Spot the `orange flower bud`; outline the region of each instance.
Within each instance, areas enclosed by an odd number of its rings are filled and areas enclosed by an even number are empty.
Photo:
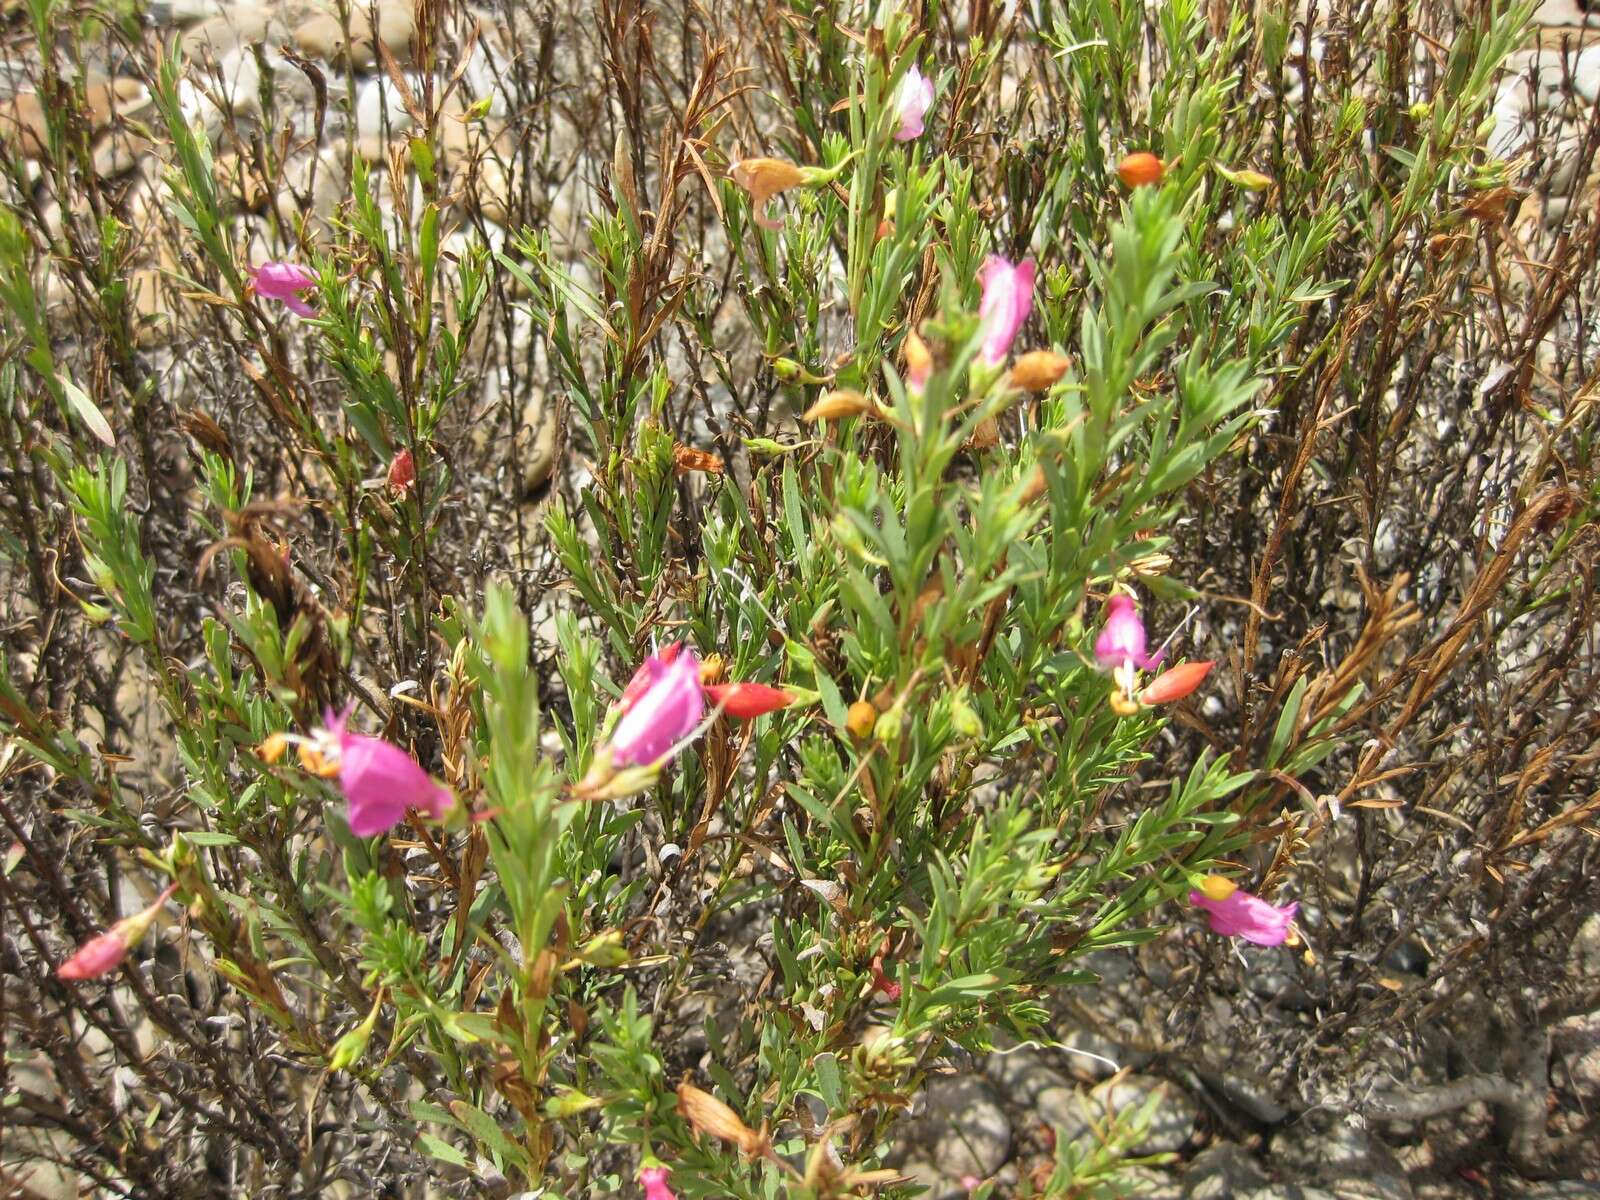
[[[1225,877],[1214,874],[1208,874],[1200,883],[1198,890],[1210,899],[1218,902],[1225,901],[1238,890],[1238,885]]]
[[[1190,695],[1206,677],[1214,666],[1213,660],[1182,663],[1158,675],[1140,694],[1140,703],[1148,706],[1174,701]]]
[[[858,700],[850,705],[847,712],[846,725],[849,732],[857,738],[864,739],[872,733],[877,721],[877,711],[870,701]]]
[[[912,391],[919,392],[925,387],[933,366],[932,356],[926,344],[915,330],[908,330],[901,347],[906,370],[906,383]]]
[[[1010,386],[1027,391],[1040,391],[1047,390],[1062,378],[1070,365],[1068,359],[1050,350],[1035,350],[1024,354],[1016,360],[1010,373]]]
[[[281,732],[275,732],[266,737],[255,749],[256,757],[270,766],[280,761],[289,743],[287,735]]]
[[[827,393],[804,413],[802,419],[810,424],[824,419],[836,421],[864,414],[872,409],[872,402],[860,392],[849,389],[838,389]]]
[[[1125,157],[1118,166],[1117,172],[1124,186],[1130,189],[1160,183],[1163,177],[1165,168],[1161,160],[1153,154],[1146,152],[1136,152]]]

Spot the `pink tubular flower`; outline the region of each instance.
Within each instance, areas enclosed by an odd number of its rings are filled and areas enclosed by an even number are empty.
[[[348,822],[352,832],[362,838],[385,833],[404,818],[407,811],[413,808],[435,820],[443,818],[455,804],[453,794],[434,780],[408,753],[382,739],[345,731],[345,715],[328,714],[328,732],[336,742],[338,779],[348,803]]]
[[[1233,886],[1230,881],[1212,875],[1205,882],[1206,890],[1190,890],[1189,900],[1207,911],[1212,932],[1226,936],[1235,936],[1257,945],[1268,946],[1282,945],[1289,938],[1291,925],[1298,909],[1298,902],[1279,907]]]
[[[980,309],[984,360],[990,366],[997,366],[1005,360],[1015,336],[1031,313],[1036,269],[1031,259],[1014,266],[1002,257],[991,255],[984,263],[980,275],[983,288]]]
[[[898,124],[894,137],[898,141],[905,142],[919,137],[924,131],[924,118],[934,99],[933,84],[913,65],[902,79],[895,96]]]
[[[104,976],[121,964],[133,946],[142,941],[159,912],[176,892],[177,884],[171,884],[147,909],[118,921],[107,931],[87,941],[55,971],[59,979],[70,981],[80,981]]]
[[[269,261],[251,270],[253,288],[257,295],[265,299],[280,301],[293,312],[301,316],[314,316],[316,311],[297,294],[317,286],[317,278],[303,267],[293,263]]]
[[[1094,650],[1097,661],[1104,668],[1113,670],[1131,665],[1143,669],[1154,669],[1164,656],[1160,653],[1152,656],[1146,654],[1146,632],[1133,598],[1118,592],[1107,601],[1105,624],[1095,642]]]
[[[639,1180],[645,1191],[645,1200],[676,1200],[675,1196],[668,1185],[669,1168],[659,1166],[641,1168]]]
[[[620,767],[652,765],[663,759],[677,742],[694,729],[704,713],[705,697],[699,678],[699,662],[692,651],[672,647],[671,658],[664,652],[650,656],[630,683],[623,696],[624,712],[611,738],[612,764]]]

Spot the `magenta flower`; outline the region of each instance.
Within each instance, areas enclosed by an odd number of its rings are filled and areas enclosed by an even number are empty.
[[[649,657],[629,684],[624,696],[625,710],[611,737],[612,764],[619,767],[652,765],[663,759],[676,743],[692,731],[704,715],[705,697],[699,678],[699,663],[691,649],[675,647]]]
[[[435,820],[442,819],[455,804],[453,794],[424,771],[409,754],[383,739],[346,732],[344,725],[347,714],[328,714],[328,733],[336,743],[338,779],[348,803],[348,825],[358,837],[369,837],[385,833],[404,818],[408,810],[414,809]]]
[[[924,133],[924,118],[934,99],[933,84],[913,65],[903,78],[896,92],[895,101],[899,126],[894,134],[895,140],[903,142],[915,139]]]
[[[264,299],[279,301],[299,316],[314,316],[316,311],[297,294],[317,286],[317,278],[303,267],[293,263],[269,261],[251,270],[252,283],[255,293]]]
[[[1208,911],[1211,931],[1224,936],[1235,936],[1257,945],[1274,946],[1283,944],[1289,937],[1291,925],[1298,909],[1298,902],[1293,902],[1281,907],[1261,899],[1241,889],[1235,889],[1219,900],[1201,890],[1192,890],[1189,894],[1190,901]],[[1218,892],[1226,889],[1214,888]]]
[[[156,917],[177,890],[176,883],[168,886],[147,909],[118,921],[108,930],[82,944],[74,954],[57,967],[56,975],[63,980],[76,981],[98,978],[109,973],[122,963],[133,946],[142,941]]]
[[[1146,653],[1146,632],[1133,598],[1118,592],[1107,601],[1105,624],[1095,642],[1094,650],[1097,661],[1105,669],[1115,669],[1130,664],[1141,669],[1154,669],[1164,656],[1160,651],[1152,657]]]
[[[641,1168],[639,1180],[645,1191],[645,1200],[676,1200],[675,1196],[668,1185],[669,1170],[665,1167],[658,1166]]]
[[[1031,259],[1014,266],[1002,257],[991,255],[984,263],[980,275],[983,288],[980,311],[984,361],[991,366],[997,366],[1004,361],[1016,335],[1031,313],[1036,269]]]

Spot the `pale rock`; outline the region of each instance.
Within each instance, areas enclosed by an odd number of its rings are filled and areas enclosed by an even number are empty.
[[[220,59],[239,49],[260,43],[280,41],[287,31],[276,27],[273,11],[263,6],[243,5],[228,10],[223,14],[209,18],[185,32],[182,38],[182,46],[186,57],[191,60]]]
[[[246,211],[260,213],[266,210],[272,199],[271,193],[249,162],[243,159],[235,151],[225,151],[214,157],[214,174],[220,189]]]
[[[540,395],[529,399],[522,411],[516,442],[522,478],[522,490],[525,497],[531,496],[550,479],[556,459],[560,429],[555,414],[549,411],[544,397]]]
[[[1098,1118],[1109,1112],[1131,1116],[1160,1092],[1144,1133],[1129,1152],[1136,1156],[1175,1152],[1183,1148],[1196,1134],[1199,1111],[1195,1103],[1185,1092],[1152,1076],[1130,1074],[1119,1080],[1115,1079],[1099,1084],[1088,1093],[1084,1104],[1075,1093],[1070,1097],[1045,1092],[1035,1102],[1042,1118],[1048,1114],[1060,1137],[1073,1142],[1093,1135],[1091,1117]]]
[[[388,145],[379,134],[365,134],[356,138],[354,146],[356,155],[368,164],[380,164],[388,161]]]
[[[989,1054],[984,1062],[984,1072],[1005,1095],[1022,1104],[1031,1104],[1036,1096],[1047,1089],[1070,1087],[1070,1082],[1052,1067],[1042,1051],[1030,1045],[1025,1044],[1018,1047]]]
[[[1533,16],[1533,24],[1540,26],[1579,26],[1600,24],[1600,14],[1588,13],[1578,0],[1542,0]]]
[[[1579,977],[1600,978],[1600,913],[1589,916],[1580,927],[1568,954],[1575,974]]]
[[[162,292],[162,273],[158,270],[146,268],[134,271],[129,279],[128,286],[129,304],[136,318],[135,341],[140,348],[150,349],[166,343],[171,333],[171,311]]]
[[[113,178],[126,174],[135,169],[142,157],[153,152],[154,146],[148,139],[134,134],[113,131],[107,133],[96,142],[92,150],[94,169],[101,178]]]
[[[1314,1121],[1300,1123],[1273,1140],[1272,1161],[1327,1189],[1342,1200],[1412,1200],[1412,1189],[1405,1171],[1388,1147],[1348,1120],[1327,1126]]]
[[[19,145],[26,158],[41,159],[46,155],[48,130],[41,98],[35,92],[24,92],[0,102],[0,139]],[[86,108],[91,130],[97,132],[109,126],[115,115],[130,115],[143,109],[150,101],[149,91],[139,80],[120,77],[112,80],[98,80],[85,87]]]
[[[503,55],[480,40],[461,77],[460,90],[464,108],[486,98],[489,100],[488,115],[503,120],[511,113],[502,83],[505,64]]]
[[[1182,1194],[1186,1200],[1230,1200],[1267,1185],[1268,1180],[1253,1156],[1238,1144],[1223,1142],[1207,1148],[1196,1156],[1185,1171],[1182,1180]]]
[[[314,156],[304,155],[292,161],[283,172],[284,186],[275,190],[275,204],[281,220],[292,227],[302,219],[328,220],[342,200],[349,195],[345,171],[345,160],[349,147],[347,142],[337,140],[326,146]],[[310,208],[307,212],[302,205],[309,191]]]
[[[1593,103],[1600,98],[1600,45],[1588,47],[1572,57],[1569,63],[1573,87],[1586,102]]]
[[[314,13],[296,27],[293,35],[296,46],[305,56],[331,63],[341,62],[347,54],[351,65],[362,71],[373,67],[377,60],[373,32],[400,64],[409,64],[415,32],[414,13],[412,6],[399,0],[381,0],[376,9],[376,21],[371,8],[363,6],[354,7],[350,13],[348,45],[343,27],[335,13],[326,10]]]
[[[927,1087],[927,1113],[924,1119],[924,1141],[933,1147],[933,1162],[946,1176],[958,1179],[972,1174],[981,1178],[994,1174],[1008,1157],[1011,1145],[1011,1128],[1004,1112],[986,1081],[975,1074],[934,1077]]]
[[[899,1168],[901,1174],[913,1180],[918,1186],[928,1189],[919,1200],[963,1200],[967,1193],[960,1183],[947,1177],[933,1164],[922,1159],[910,1159]]]
[[[398,90],[388,78],[378,75],[357,85],[354,112],[357,131],[364,136],[392,136],[410,129],[414,122],[405,106]],[[413,95],[420,94],[420,80],[408,77],[407,82],[413,89]]]
[[[226,10],[220,0],[152,0],[147,11],[152,22],[159,25],[184,25],[222,15]]]

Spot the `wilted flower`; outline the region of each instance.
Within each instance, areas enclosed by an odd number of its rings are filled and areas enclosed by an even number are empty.
[[[758,225],[769,230],[781,230],[782,224],[768,216],[768,206],[772,197],[808,181],[808,174],[804,169],[784,160],[762,157],[755,157],[737,161],[730,166],[729,175],[732,180],[751,193],[755,221]]]
[[[1212,875],[1202,881],[1201,889],[1190,890],[1189,901],[1207,910],[1212,931],[1225,936],[1235,936],[1257,945],[1279,946],[1289,939],[1291,925],[1298,909],[1297,902],[1276,906],[1239,888],[1230,881],[1220,876]]]
[[[253,288],[256,294],[264,299],[279,301],[299,316],[313,316],[316,312],[308,303],[300,298],[299,293],[317,286],[317,278],[303,267],[293,263],[269,261],[250,271]]]
[[[1068,359],[1050,350],[1034,350],[1020,356],[1012,366],[1009,379],[1012,386],[1025,391],[1043,391],[1051,387],[1063,377],[1070,364]]]
[[[924,131],[924,118],[934,99],[934,90],[931,81],[924,77],[916,66],[912,66],[902,79],[895,96],[898,126],[894,135],[895,140],[904,142],[918,138]]]
[[[101,977],[116,968],[126,957],[131,948],[143,940],[156,917],[177,890],[175,883],[166,888],[150,906],[138,913],[120,920],[105,932],[87,941],[70,957],[57,968],[56,975],[63,980],[78,981]]]
[[[639,1180],[645,1191],[645,1200],[676,1200],[675,1196],[668,1185],[669,1169],[663,1166],[643,1167],[639,1175]]]
[[[1136,152],[1125,157],[1117,167],[1119,177],[1124,185],[1130,189],[1159,183],[1163,177],[1165,168],[1161,160],[1153,154],[1146,152]]]
[[[1191,694],[1207,676],[1215,664],[1211,659],[1180,664],[1157,676],[1139,695],[1140,704],[1150,706],[1175,701]]]
[[[704,696],[698,675],[699,664],[693,652],[674,645],[646,660],[622,696],[623,715],[612,734],[610,745],[612,765],[622,767],[655,765],[700,721],[704,711]]]
[[[748,1127],[732,1108],[712,1095],[685,1081],[678,1086],[678,1113],[698,1133],[709,1134],[724,1141],[731,1142],[752,1157],[769,1153],[770,1143],[764,1131],[759,1132]]]
[[[794,702],[795,696],[788,691],[757,682],[708,685],[703,689],[714,704],[720,705],[725,713],[737,719],[748,720],[786,707]]]
[[[435,820],[442,819],[455,804],[453,794],[424,771],[409,754],[383,739],[348,732],[345,728],[348,710],[342,714],[327,714],[327,727],[316,740],[322,758],[337,769],[337,778],[348,803],[347,820],[352,832],[361,838],[383,834],[400,822],[411,808]]]
[[[1105,623],[1095,642],[1094,651],[1097,660],[1102,667],[1108,669],[1135,667],[1152,670],[1161,660],[1161,653],[1151,656],[1146,654],[1146,632],[1132,596],[1118,592],[1107,601]]]
[[[884,966],[884,960],[882,955],[875,955],[871,963],[874,990],[884,995],[886,999],[892,1002],[898,1001],[902,994],[901,984],[888,975]]]
[[[984,263],[980,275],[983,288],[980,311],[984,361],[991,366],[997,366],[1005,360],[1013,340],[1031,312],[1036,268],[1031,259],[1014,266],[1001,256],[990,256]]]
[[[406,498],[415,484],[416,476],[414,458],[409,448],[400,450],[392,460],[387,477],[387,486],[391,494],[402,500]]]

